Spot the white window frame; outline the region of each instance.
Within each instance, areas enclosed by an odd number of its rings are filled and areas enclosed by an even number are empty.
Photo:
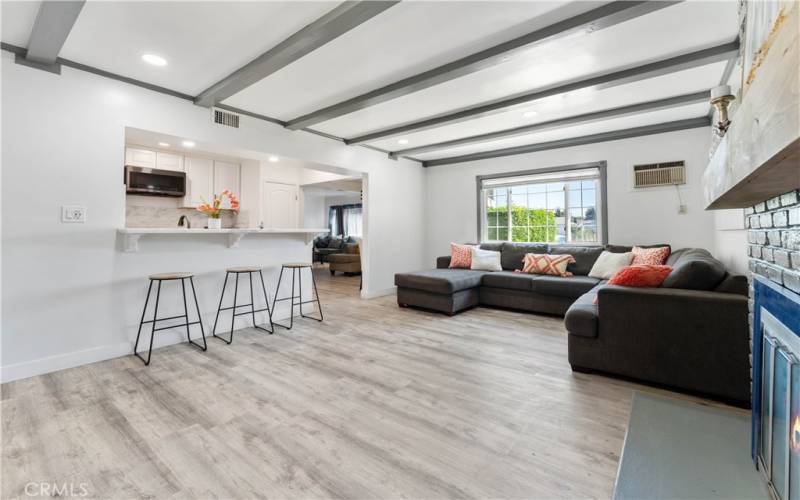
[[[545,182],[566,182],[590,178],[598,181],[595,203],[598,241],[594,242],[572,242],[567,240],[563,244],[582,246],[606,245],[608,241],[606,161],[594,162],[490,175],[476,175],[478,211],[477,232],[479,242],[494,242],[511,240],[487,240],[488,229],[484,222],[486,218],[486,187],[503,187]],[[569,238],[571,219],[569,215],[569,196],[565,195],[564,206],[567,239]],[[508,238],[512,237],[511,217],[509,216]],[[510,192],[506,200],[509,205],[513,202]],[[588,175],[592,170],[596,172]]]

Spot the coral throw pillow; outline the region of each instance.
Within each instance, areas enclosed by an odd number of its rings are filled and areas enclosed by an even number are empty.
[[[449,268],[453,268],[470,269],[472,261],[472,252],[473,246],[451,243],[451,260]]]
[[[643,247],[634,246],[632,250],[633,258],[631,265],[651,265],[653,266],[664,265],[670,254],[670,247],[642,248]]]
[[[541,274],[561,276],[572,276],[572,273],[567,271],[567,266],[571,263],[576,262],[572,255],[565,254],[561,255],[539,254],[527,253],[523,259],[523,268],[521,272],[531,274]]]
[[[635,287],[658,287],[666,278],[672,270],[672,266],[660,265],[631,265],[620,270],[609,280],[608,284]]]

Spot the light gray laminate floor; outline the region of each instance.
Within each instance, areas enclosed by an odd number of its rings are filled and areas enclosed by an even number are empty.
[[[291,332],[279,329],[273,336],[251,329],[241,330],[230,347],[212,338],[206,353],[181,344],[157,350],[149,367],[130,356],[2,385],[2,497],[23,497],[28,482],[83,484],[91,497],[226,498],[452,498],[611,497],[635,384],[571,372],[566,357],[566,338],[562,319],[481,308],[450,317],[397,307],[392,296],[367,301],[358,299],[358,277],[331,277],[321,268],[318,272],[326,322],[299,320]]]

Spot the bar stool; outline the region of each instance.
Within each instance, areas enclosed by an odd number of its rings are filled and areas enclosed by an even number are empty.
[[[278,283],[273,301],[272,309],[274,312],[276,302],[288,300],[291,300],[290,317],[290,321],[288,326],[277,322],[272,322],[277,325],[290,330],[293,326],[294,307],[299,305],[300,311],[300,316],[304,318],[313,319],[320,322],[323,321],[323,316],[321,306],[311,263],[284,263],[282,265]],[[315,298],[306,302],[302,300],[302,269],[308,269],[311,276]],[[284,269],[291,269],[292,275],[292,289],[291,296],[279,299],[277,298],[279,293]],[[302,307],[304,304],[316,302],[319,313],[319,318],[304,315]],[[297,276],[299,295],[295,296],[295,276]],[[296,304],[294,299],[299,299]]]
[[[193,273],[187,272],[179,272],[175,273],[168,273],[154,274],[149,276],[150,283],[137,334],[134,350],[134,354],[142,360],[146,366],[150,364],[154,335],[156,331],[171,329],[185,326],[189,344],[193,345],[199,348],[203,351],[207,351],[207,346],[203,326],[195,289],[193,282]],[[161,285],[163,281],[174,281],[180,279],[183,296],[184,314],[165,318],[157,318],[160,295]],[[152,323],[151,338],[149,344],[148,356],[146,360],[138,353],[138,345],[140,338],[142,326],[147,323]],[[194,298],[198,320],[193,322],[189,322],[186,294],[185,280],[189,280]],[[153,319],[146,321],[144,319],[154,282],[157,282],[157,291]],[[190,336],[190,325],[199,324],[203,341],[203,345],[193,342]],[[180,318],[184,318],[185,322],[180,324],[164,327],[156,328],[156,323],[162,321],[170,320]]]
[[[213,336],[222,340],[228,344],[232,344],[235,316],[251,314],[253,322],[253,327],[271,334],[274,333],[274,329],[268,295],[265,287],[263,275],[260,267],[252,266],[247,266],[243,267],[234,267],[226,269],[226,275],[220,300],[212,332]],[[215,334],[220,311],[232,310],[231,325],[229,336],[229,340]],[[248,273],[250,289],[250,304],[237,304],[239,274]],[[261,279],[262,289],[266,303],[266,308],[259,309],[255,309],[254,303],[253,284],[252,273],[258,273]],[[235,274],[235,282],[233,306],[222,308],[222,304],[226,289],[228,279],[231,274]],[[256,322],[255,312],[268,311],[270,330],[266,329],[257,325]],[[251,310],[239,313],[235,312],[237,308],[250,306]]]

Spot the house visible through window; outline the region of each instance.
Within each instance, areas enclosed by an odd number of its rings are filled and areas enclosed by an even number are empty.
[[[604,167],[572,169],[498,177],[478,177],[481,209],[480,232],[481,241],[543,242],[566,243],[604,243],[603,199],[605,195]]]
[[[362,237],[362,204],[352,204],[346,205],[331,206],[329,209],[329,227],[331,235],[349,237],[347,236],[358,237]]]

